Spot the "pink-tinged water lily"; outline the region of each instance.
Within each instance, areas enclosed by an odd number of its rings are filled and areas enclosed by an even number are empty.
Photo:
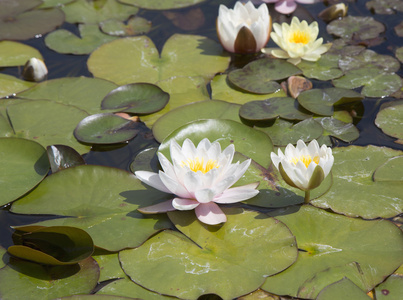
[[[301,190],[305,191],[305,202],[309,203],[309,191],[319,186],[320,184],[329,173],[332,167],[334,160],[331,149],[325,145],[319,146],[318,142],[314,140],[311,141],[308,146],[301,140],[298,140],[296,148],[292,144],[288,144],[284,153],[279,149],[276,155],[273,151],[271,154],[271,158],[274,165],[279,171],[286,183]]]
[[[297,3],[306,4],[311,4],[316,2],[316,0],[262,0],[263,2],[270,3],[276,3],[275,6],[275,10],[282,14],[290,14],[294,12],[297,7]]]
[[[317,61],[323,53],[329,50],[331,43],[323,44],[323,38],[317,39],[319,31],[318,23],[316,21],[310,24],[310,25],[305,21],[300,22],[297,17],[293,17],[290,25],[286,23],[279,24],[275,23],[273,26],[274,32],[271,33],[271,39],[282,49],[275,49],[270,52],[275,57],[288,59],[288,61],[294,64],[298,64],[303,59],[309,61]]]
[[[196,216],[201,222],[212,225],[218,224],[226,221],[226,216],[217,204],[225,204],[239,202],[253,197],[258,194],[257,187],[259,183],[252,183],[247,185],[231,188],[233,184],[241,178],[251,163],[250,159],[243,162],[232,164],[235,151],[234,145],[230,145],[222,151],[219,142],[211,143],[208,139],[204,139],[196,146],[187,138],[181,147],[173,140],[170,145],[170,152],[172,163],[162,154],[158,152],[158,157],[163,170],[156,173],[145,171],[138,171],[134,174],[143,182],[163,192],[174,194],[174,199],[154,205],[138,209],[141,213],[160,213],[175,210],[190,210],[195,209]]]
[[[267,43],[270,37],[271,27],[271,18],[266,4],[261,4],[257,10],[251,2],[244,4],[239,1],[235,4],[234,9],[228,9],[225,5],[220,5],[219,10],[219,14],[217,20],[217,31],[220,42],[225,49],[230,52],[243,54],[259,52]]]

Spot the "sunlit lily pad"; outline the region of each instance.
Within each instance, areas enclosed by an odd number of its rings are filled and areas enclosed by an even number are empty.
[[[141,34],[147,34],[150,30],[152,25],[150,21],[141,17],[134,16],[134,17],[129,18],[126,25],[124,22],[115,19],[111,19],[104,21],[100,23],[101,30],[105,33],[109,35],[116,36],[131,36]]]
[[[403,294],[403,276],[395,275],[393,274],[382,283],[378,286],[375,289],[376,300],[387,300],[394,299],[398,300]]]
[[[373,175],[373,180],[376,181],[403,181],[403,156],[398,156],[396,157],[390,158],[390,159],[376,169]]]
[[[380,22],[371,17],[351,16],[347,16],[339,20],[335,20],[328,24],[326,28],[328,33],[335,35],[344,39],[352,39],[353,37],[357,39],[364,40],[372,39],[378,37],[380,33],[385,32],[385,26]]]
[[[376,126],[378,126],[384,133],[388,135],[399,139],[403,139],[403,130],[402,126],[403,120],[403,101],[398,101],[394,102],[390,102],[382,105],[380,110],[377,115],[375,121]]]
[[[64,14],[59,8],[39,9],[31,10],[43,3],[42,1],[36,0],[2,0],[0,15],[0,26],[2,30],[0,32],[0,40],[8,39],[11,40],[25,40],[34,37],[39,34],[43,34],[53,30],[64,22]]]
[[[269,277],[263,285],[262,289],[275,294],[296,297],[303,293],[302,298],[314,299],[324,287],[354,273],[360,276],[351,276],[350,280],[364,291],[368,291],[381,282],[400,265],[403,260],[403,232],[391,222],[385,220],[367,221],[355,218],[351,218],[327,212],[307,205],[301,207],[292,207],[275,211],[269,214],[285,223],[295,235],[300,250],[296,263],[284,271],[276,275]],[[306,281],[312,279],[317,273],[328,271],[328,283],[323,279],[309,289],[303,288]]]
[[[288,97],[275,97],[260,101],[252,101],[245,104],[240,108],[239,113],[241,117],[248,120],[257,121],[267,120],[274,119],[278,117],[289,120],[303,120],[312,116],[307,113],[303,112],[299,107],[298,102],[294,98]]]
[[[134,83],[118,87],[110,92],[102,101],[101,105],[102,109],[112,109],[124,112],[136,114],[150,114],[158,111],[165,107],[169,100],[169,94],[163,91],[162,89],[155,85],[147,83]]]
[[[324,130],[323,136],[332,136],[337,138],[346,142],[350,142],[356,140],[359,136],[359,132],[357,128],[351,123],[346,123],[335,118],[331,117],[325,117],[323,118],[315,118],[315,122],[316,121],[321,124]]]
[[[145,216],[135,210],[140,206],[147,206],[167,199],[170,195],[145,187],[130,173],[119,169],[97,166],[84,165],[63,170],[49,176],[32,192],[15,203],[11,210],[16,213],[27,214],[46,214],[63,216],[67,217],[41,222],[33,225],[50,226],[71,226],[83,229],[89,233],[96,246],[112,251],[116,251],[128,247],[137,247],[151,235],[164,228],[170,227],[170,223],[164,215]]]
[[[322,290],[317,296],[316,300],[334,300],[345,299],[366,300],[370,300],[371,298],[365,294],[362,290],[346,277],[338,281],[331,284]]]
[[[0,138],[0,163],[2,167],[0,169],[0,206],[1,206],[18,198],[36,186],[47,174],[49,169],[49,163],[46,155],[46,151],[41,145],[36,142],[28,140],[16,138]]]
[[[79,24],[80,37],[69,31],[64,29],[60,29],[52,32],[45,37],[45,42],[48,47],[53,50],[60,53],[67,54],[71,54],[82,55],[90,53],[100,46],[104,44],[112,41],[118,38],[102,33],[97,24]]]
[[[325,89],[314,89],[305,91],[301,93],[298,97],[298,103],[307,110],[313,112],[314,114],[326,116],[332,116],[334,112],[334,106],[362,100],[364,97],[359,93],[352,90],[340,88],[329,88]]]
[[[77,0],[42,0],[43,3],[37,8],[45,8],[56,7],[64,5],[72,2]]]
[[[47,153],[51,167],[52,174],[56,172],[66,168],[72,167],[85,164],[84,160],[80,154],[72,148],[64,145],[52,145],[47,147]]]
[[[283,60],[268,58],[264,58],[251,62],[241,69],[232,70],[228,75],[228,79],[236,86],[249,92],[260,94],[265,94],[277,92],[281,87],[275,80],[281,80],[293,75],[301,74],[301,70],[292,64]]]
[[[368,219],[372,219],[380,217],[385,218],[392,217],[403,212],[403,199],[401,196],[403,192],[403,185],[394,181],[373,181],[373,175],[376,169],[391,158],[403,155],[403,152],[383,147],[370,146],[364,147],[354,146],[333,148],[334,164],[332,169],[333,179],[333,184],[330,190],[324,195],[312,201],[313,205],[324,208],[329,208],[336,212],[355,217],[359,216]],[[398,171],[398,175],[402,171]]]
[[[223,51],[221,46],[214,41],[202,36],[175,34],[168,39],[163,48],[160,56],[153,42],[147,36],[132,37],[119,39],[100,47],[91,54],[88,60],[88,67],[92,74],[97,77],[107,79],[120,85],[137,82],[144,82],[153,83],[170,78],[174,76],[201,76],[209,80],[215,73],[225,71],[228,66],[230,58],[222,55]]]
[[[264,282],[264,277],[278,272],[286,268],[296,260],[297,251],[294,238],[288,228],[273,218],[269,218],[260,213],[231,208],[224,208],[228,219],[222,227],[212,227],[199,222],[192,211],[179,211],[169,212],[169,216],[179,230],[189,238],[172,231],[164,231],[150,239],[138,248],[121,251],[119,257],[123,268],[133,281],[147,288],[160,293],[188,299],[197,299],[200,295],[214,293],[225,299],[232,299],[255,290]]]
[[[390,15],[395,13],[395,11],[402,12],[403,12],[403,4],[401,1],[397,0],[372,0],[367,2],[366,3],[366,7],[371,10],[375,11],[376,14],[386,14]]]
[[[0,270],[0,295],[1,299],[54,299],[60,297],[68,296],[76,294],[89,294],[96,285],[99,277],[99,268],[95,260],[89,258],[75,265],[65,266],[55,266],[51,267],[30,262],[11,258],[7,259],[8,265],[4,268]]]
[[[0,74],[0,98],[12,95],[25,90],[35,85],[35,83],[21,80],[13,76],[4,74]]]
[[[111,253],[109,252],[96,250],[96,251],[92,256],[97,262],[100,268],[100,275],[99,282],[100,282],[112,279],[125,278],[126,276],[121,267],[120,264],[118,257],[118,253]],[[100,254],[96,252],[98,252],[107,252]]]
[[[116,19],[121,21],[126,20],[130,16],[135,14],[138,12],[138,8],[133,6],[123,4],[121,1],[111,0],[94,1],[78,0],[74,1],[74,2],[64,6],[62,9],[66,16],[66,21],[72,23],[98,23],[110,19]]]
[[[152,1],[146,0],[120,0],[120,2],[136,6],[144,9],[159,10],[175,9],[182,8],[194,5],[206,1],[204,0],[156,0]]]
[[[235,150],[251,158],[264,167],[268,167],[270,163],[270,156],[269,154],[273,147],[270,138],[264,133],[237,122],[231,120],[207,119],[192,122],[178,128],[172,132],[164,140],[160,146],[159,151],[165,155],[169,160],[170,158],[169,145],[171,140],[175,140],[181,146],[186,138],[191,139],[194,144],[198,144],[202,139],[207,138],[211,141],[219,140],[222,149],[231,144],[235,144]]]
[[[21,66],[25,65],[26,62],[31,58],[35,57],[44,60],[40,52],[34,48],[30,46],[18,42],[8,41],[0,41],[0,67]]]
[[[80,142],[91,144],[107,144],[122,143],[135,137],[139,131],[137,123],[123,118],[111,113],[104,113],[102,114],[97,114],[86,117],[78,124],[74,131],[74,135]]]
[[[298,64],[298,68],[302,70],[304,76],[309,78],[313,78],[326,81],[327,80],[331,80],[339,77],[343,75],[343,72],[338,68],[338,64],[340,57],[336,55],[329,54],[321,55],[321,58],[315,62],[311,62],[309,61],[303,60]]]
[[[387,72],[391,73],[396,72],[400,69],[400,63],[396,59],[391,56],[385,55],[381,55],[371,50],[365,50],[356,55],[352,55],[342,56],[339,60],[339,67],[343,72],[347,72],[351,70],[358,69],[375,68],[383,72]]]

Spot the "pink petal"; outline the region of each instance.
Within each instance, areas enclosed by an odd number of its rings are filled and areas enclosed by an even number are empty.
[[[168,211],[172,211],[176,209],[172,206],[172,200],[168,200],[157,204],[137,209],[140,212],[144,214],[149,214],[164,213]]]
[[[196,207],[195,212],[198,219],[202,222],[209,225],[215,225],[221,223],[226,222],[227,219],[225,215],[218,205],[213,202],[208,202],[210,203],[203,203]]]
[[[191,210],[197,207],[199,204],[200,203],[195,200],[191,199],[175,198],[172,201],[172,205],[175,209],[180,210]]]
[[[297,5],[293,0],[291,1],[284,0],[277,2],[275,5],[275,10],[283,14],[289,14],[295,11]]]
[[[227,189],[223,194],[218,197],[215,197],[214,202],[223,204],[234,203],[245,200],[249,199],[255,196],[260,192],[256,189],[259,184],[259,182],[255,183],[254,183],[238,187]]]

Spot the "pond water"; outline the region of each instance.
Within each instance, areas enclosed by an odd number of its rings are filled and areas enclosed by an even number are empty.
[[[0,251],[4,264],[0,264],[0,299],[51,299],[81,294],[110,295],[108,299],[123,297],[154,299],[173,297],[196,300],[200,295],[229,299],[258,291],[250,297],[278,297],[269,294],[308,299],[334,299],[326,296],[339,295],[339,299],[364,299],[371,290],[378,300],[389,293],[397,299],[402,291],[403,277],[392,273],[402,264],[403,235],[399,227],[403,218],[402,162],[403,149],[402,118],[403,5],[397,1],[378,0],[322,1],[309,5],[299,5],[293,14],[283,15],[276,11],[273,4],[267,4],[274,23],[290,22],[293,16],[319,24],[319,37],[335,45],[321,60],[323,65],[303,62],[297,65],[301,74],[312,82],[313,89],[328,91],[334,87],[355,92],[354,96],[341,93],[343,105],[324,105],[313,97],[296,99],[288,110],[280,104],[274,117],[260,118],[240,118],[238,114],[252,100],[275,99],[288,96],[284,90],[259,94],[244,90],[224,76],[253,62],[268,59],[282,61],[264,53],[243,55],[226,53],[220,45],[216,30],[216,20],[220,3],[233,8],[236,1],[209,0],[182,8],[164,10],[139,8],[126,16],[124,12],[134,8],[133,4],[153,5],[159,1],[76,0],[72,1],[43,1],[51,7],[61,2],[66,18],[97,28],[84,43],[63,35],[51,41],[50,36],[63,29],[80,36],[86,35],[76,22],[64,22],[50,33],[39,34],[35,37],[16,40],[39,51],[48,69],[47,80],[32,87],[19,87],[23,66],[4,64],[0,73],[14,77],[0,80],[8,93],[0,98],[1,137],[16,137],[37,141],[44,147],[73,140],[69,145],[83,155],[86,164],[109,167],[98,169],[72,168],[49,174],[32,192],[25,191],[0,208]],[[182,144],[185,137],[194,138],[195,144],[203,138],[220,139],[223,147],[233,143],[238,151],[234,160],[254,159],[250,169],[237,185],[260,181],[260,196],[225,210],[229,221],[221,228],[198,223],[193,211],[143,216],[135,208],[164,201],[167,196],[142,185],[130,175],[135,170],[159,170],[155,150],[162,143],[160,151],[169,157],[167,145],[170,138]],[[170,102],[160,113],[139,115],[141,123],[120,125],[125,128],[132,126],[138,131],[135,137],[111,144],[93,144],[85,140],[91,132],[79,142],[70,134],[82,118],[99,113],[102,99],[113,89],[134,82],[154,83],[170,95]],[[92,258],[53,267],[45,267],[9,257],[5,249],[17,243],[13,227],[37,223],[43,226],[71,226],[87,232],[97,248]],[[287,185],[270,162],[270,151],[295,142],[299,137],[308,142],[315,138],[333,148],[335,162],[332,173],[311,193],[312,205],[302,205],[304,193]],[[130,46],[120,42],[125,38],[113,36],[109,44],[100,42],[100,30],[108,18],[116,17],[127,23],[130,14],[144,19],[149,26],[143,40],[132,38]],[[331,5],[343,2],[348,6],[348,15],[331,29],[317,14]],[[50,144],[52,132],[42,135],[29,131],[52,127],[59,119],[61,125],[72,129]],[[43,235],[24,242],[39,250]],[[13,54],[0,43],[0,56],[11,59]],[[214,129],[197,119],[218,119]],[[88,243],[80,236],[78,244],[87,252]],[[78,247],[61,249],[72,257]],[[84,81],[80,77],[99,78],[100,82]],[[300,136],[291,127],[301,123]],[[69,152],[59,157],[74,162]],[[121,133],[109,123],[105,130]],[[277,48],[271,38],[265,48]],[[273,81],[284,83],[291,74]],[[78,79],[75,83],[59,81],[67,78]],[[8,186],[0,182],[1,192],[5,193]],[[176,277],[161,283],[172,272]],[[331,71],[340,73],[330,78],[326,74]],[[75,48],[87,53],[73,55]],[[197,244],[196,250],[189,246],[190,240]],[[71,240],[80,233],[67,233]],[[313,133],[313,124],[319,127],[319,133]],[[12,133],[3,122],[11,122]],[[348,17],[369,18],[349,21]],[[28,115],[31,110],[44,115]],[[272,260],[265,268],[262,260]],[[175,1],[160,1],[163,6]],[[343,39],[333,33],[340,30]],[[76,10],[68,8],[78,2]],[[28,287],[32,277],[34,289]],[[40,169],[40,158],[34,168]],[[291,288],[283,283],[293,281]],[[391,281],[381,283],[390,275]],[[34,101],[44,106],[34,107]],[[294,117],[301,112],[305,117]],[[201,101],[210,101],[210,107]],[[308,126],[302,123],[313,120]],[[361,84],[349,84],[361,80]]]

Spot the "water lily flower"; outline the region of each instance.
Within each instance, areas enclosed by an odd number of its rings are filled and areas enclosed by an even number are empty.
[[[297,3],[306,4],[310,4],[315,3],[316,0],[263,0],[264,2],[269,3],[276,3],[275,6],[275,10],[282,14],[290,14],[294,12],[297,7]]]
[[[298,140],[296,148],[292,144],[288,144],[284,153],[279,149],[276,155],[273,151],[271,154],[271,158],[274,165],[279,171],[286,183],[301,190],[305,191],[305,203],[309,203],[309,191],[319,186],[321,183],[329,173],[333,165],[334,159],[331,148],[323,144],[319,149],[319,143],[315,140],[311,141],[308,146],[301,140]]]
[[[258,194],[257,187],[259,183],[253,183],[242,186],[230,188],[235,182],[239,180],[248,168],[251,162],[250,158],[241,163],[232,164],[235,148],[232,144],[222,151],[219,142],[211,142],[205,138],[195,147],[191,140],[186,139],[181,147],[173,140],[170,145],[170,152],[172,163],[162,154],[158,152],[158,158],[163,170],[156,173],[145,171],[136,171],[135,174],[139,180],[163,192],[174,194],[173,199],[154,205],[138,209],[141,213],[160,213],[175,210],[195,210],[197,218],[202,222],[211,225],[219,224],[226,221],[226,216],[217,204],[225,204],[239,202],[253,197]]]
[[[282,49],[275,49],[270,52],[275,57],[288,59],[288,61],[294,64],[298,64],[302,59],[310,61],[317,61],[323,53],[329,50],[331,43],[323,44],[323,38],[317,39],[319,31],[318,23],[316,21],[310,24],[310,25],[305,21],[300,22],[297,17],[293,17],[290,25],[286,23],[282,23],[282,25],[275,23],[273,26],[274,32],[271,33],[271,39]]]
[[[23,72],[22,74],[24,79],[37,82],[43,80],[46,76],[49,73],[45,64],[41,59],[35,58],[30,58],[26,63],[24,67]]]
[[[270,37],[271,27],[271,18],[266,4],[262,4],[256,9],[250,0],[248,3],[244,4],[239,1],[237,1],[233,9],[228,9],[225,5],[220,5],[217,21],[217,31],[220,42],[227,51],[234,53],[246,54],[259,52],[267,43]]]

